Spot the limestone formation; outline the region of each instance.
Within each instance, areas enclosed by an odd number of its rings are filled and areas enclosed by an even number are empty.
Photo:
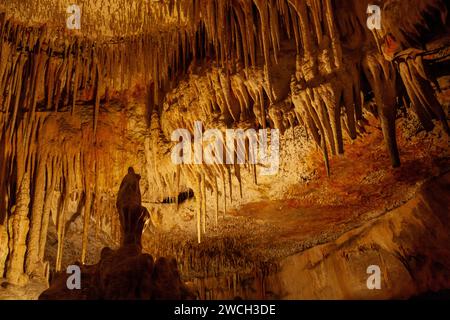
[[[90,266],[77,264],[81,269],[81,289],[72,291],[67,285],[69,275],[63,273],[58,275],[50,288],[40,295],[40,299],[47,300],[172,300],[190,299],[194,297],[182,281],[179,274],[176,260],[172,259],[160,258],[155,261],[151,255],[142,253],[141,238],[147,217],[142,213],[149,213],[140,204],[141,194],[139,188],[139,176],[130,168],[121,185],[118,196],[117,208],[121,217],[121,225],[122,241],[121,246],[117,251],[110,248],[104,248],[101,253],[101,258],[98,264]]]
[[[148,220],[150,218],[148,210],[142,206],[141,197],[141,193],[139,183],[141,177],[135,173],[133,168],[130,167],[127,174],[122,181],[117,198],[117,209],[119,213],[119,218],[122,234],[122,238],[121,242],[122,246],[132,245],[141,246],[141,237]]]
[[[39,282],[61,289],[61,273],[74,261],[79,261],[90,288],[69,298],[133,298],[118,272],[134,272],[146,279],[141,286],[133,281],[129,285],[138,291],[137,298],[169,298],[166,288],[178,297],[185,297],[184,280],[196,287],[196,296],[203,299],[245,297],[266,298],[265,283],[286,258],[321,244],[333,242],[352,228],[360,227],[407,202],[422,184],[449,171],[450,37],[450,6],[446,0],[375,0],[381,11],[381,29],[370,29],[367,24],[369,0],[81,0],[69,4],[83,8],[79,29],[69,28],[66,0],[0,0],[0,273],[1,281],[15,285]],[[175,163],[174,158],[191,156],[192,162]],[[405,290],[405,296],[431,289],[425,286],[418,291]],[[234,132],[238,137],[228,138],[228,132]],[[266,176],[269,167],[278,170]],[[167,279],[170,289],[162,286]]]
[[[7,229],[4,225],[0,225],[0,273],[2,278],[5,270],[5,265],[6,259],[8,255],[8,236]]]
[[[8,281],[13,284],[25,284],[27,280],[24,271],[24,265],[26,249],[26,239],[29,229],[29,221],[27,217],[30,202],[29,193],[30,188],[29,186],[30,182],[28,173],[26,174],[21,183],[17,197],[17,204],[8,222],[8,234],[10,235],[9,246],[9,254],[7,266],[6,277]]]

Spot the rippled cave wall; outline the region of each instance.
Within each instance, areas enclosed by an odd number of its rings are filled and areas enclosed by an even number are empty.
[[[120,181],[131,165],[142,175],[143,202],[151,214],[151,223],[144,236],[144,248],[156,256],[176,256],[185,280],[198,290],[198,296],[205,299],[241,297],[256,298],[287,296],[266,283],[281,268],[279,260],[332,240],[361,224],[410,200],[421,182],[450,168],[448,133],[450,78],[448,70],[450,41],[448,8],[444,0],[393,1],[338,0],[247,0],[101,1],[77,1],[83,8],[81,31],[65,31],[67,0],[30,1],[0,0],[0,276],[14,284],[25,284],[32,278],[46,278],[73,262],[96,263],[102,246],[116,246],[121,236],[115,200]],[[205,128],[280,129],[280,172],[275,176],[259,176],[261,168],[255,165],[173,165],[171,133],[180,127],[193,131],[194,121],[202,121]],[[382,30],[370,31],[366,26],[368,2],[382,6]],[[287,208],[307,208],[313,217],[305,223],[293,217]],[[335,207],[344,206],[351,214],[342,217]],[[337,215],[330,222],[317,208]],[[303,236],[291,236],[300,229]]]

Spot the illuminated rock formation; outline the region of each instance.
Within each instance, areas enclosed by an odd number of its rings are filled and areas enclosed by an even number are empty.
[[[334,241],[308,250],[300,254],[292,256],[282,261],[279,272],[269,281],[270,285],[275,286],[274,290],[284,298],[319,299],[405,299],[417,295],[422,292],[432,292],[447,289],[449,285],[450,248],[440,246],[449,239],[448,225],[450,208],[449,203],[450,173],[440,178],[424,185],[411,201],[382,217],[360,228],[355,229],[343,235]],[[366,269],[372,265],[380,266],[382,273],[382,290],[367,290],[367,276]],[[339,280],[346,279],[345,283]]]
[[[46,283],[75,260],[80,262],[85,273],[100,272],[116,277],[105,261],[122,265],[119,258],[128,254],[139,270],[152,269],[153,260],[140,254],[140,249],[156,256],[174,255],[185,279],[200,286],[197,296],[204,298],[243,296],[237,284],[251,277],[258,283],[258,298],[265,297],[264,280],[289,256],[336,239],[351,227],[363,227],[375,213],[384,214],[407,202],[426,180],[443,175],[450,167],[449,133],[450,75],[448,71],[450,41],[449,3],[443,0],[375,0],[381,11],[381,29],[370,30],[367,24],[369,0],[79,0],[71,2],[64,0],[0,0],[0,276],[12,285],[24,285],[30,280]],[[226,137],[226,130],[264,130],[269,143],[279,138],[279,171],[273,175],[262,175],[268,163],[251,161],[250,138],[222,145],[244,147],[247,156],[241,164],[235,149],[224,163],[184,163],[176,166],[172,158],[176,141],[172,134],[178,129],[187,130],[193,138],[198,121],[204,125],[201,134],[212,129]],[[68,5],[82,6],[79,31],[67,28]],[[173,262],[164,260],[154,265],[174,274]],[[208,286],[231,288],[216,295]],[[133,171],[123,180],[127,167],[143,174],[139,177]],[[103,295],[114,298],[111,288],[103,288]],[[123,249],[102,252],[104,246]],[[136,246],[133,254],[122,248]],[[209,140],[196,147],[203,150]],[[139,239],[146,223],[150,226]]]
[[[9,282],[15,284],[26,284],[27,279],[24,273],[24,264],[26,249],[26,238],[29,228],[29,221],[27,217],[30,200],[29,197],[29,187],[30,181],[28,175],[25,175],[22,181],[17,197],[17,205],[8,222],[8,233],[11,237],[9,243],[9,255],[7,267],[6,277]]]
[[[100,263],[92,266],[80,265],[81,271],[81,284],[79,289],[69,288],[68,283],[69,275],[63,273],[57,276],[50,288],[40,295],[40,299],[51,300],[146,300],[150,299],[159,300],[176,300],[192,298],[193,296],[181,280],[179,274],[176,260],[172,259],[160,258],[155,261],[151,255],[141,253],[141,238],[148,215],[146,209],[141,206],[140,200],[141,196],[139,188],[139,177],[131,167],[120,187],[117,205],[121,219],[122,245],[117,251],[109,248],[104,248],[101,253]]]
[[[122,234],[121,246],[134,245],[141,247],[141,238],[145,225],[147,224],[150,217],[147,209],[141,205],[141,194],[139,184],[141,177],[135,173],[133,168],[130,167],[127,174],[122,181],[117,198],[117,209],[119,213],[119,217]]]

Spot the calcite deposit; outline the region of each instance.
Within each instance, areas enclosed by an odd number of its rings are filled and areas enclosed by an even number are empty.
[[[450,166],[449,114],[450,94],[450,7],[446,0],[51,0],[0,0],[0,280],[0,297],[36,298],[43,285],[58,289],[42,296],[51,299],[63,289],[66,268],[78,261],[90,286],[63,297],[75,299],[136,299],[196,297],[200,299],[267,298],[406,298],[449,288],[448,224],[435,221],[445,219],[449,198],[418,200],[416,213],[402,208],[438,183],[440,194],[445,194]],[[382,283],[392,289],[375,293],[360,285],[371,258],[380,256],[383,275],[398,274]],[[173,297],[157,286],[149,290],[154,274],[174,281]],[[379,6],[380,29],[371,27],[369,5]],[[136,271],[143,279],[129,284],[118,274]],[[187,149],[175,155],[174,150],[184,136],[190,137]],[[249,133],[241,139],[226,141],[226,131]],[[206,150],[216,160],[209,163],[197,157]],[[439,236],[424,232],[422,225],[440,229]],[[191,154],[193,161],[177,163],[174,158]],[[198,122],[202,124],[200,143],[195,137]],[[408,282],[393,290],[393,281]],[[222,150],[226,161],[217,161]],[[80,16],[74,15],[73,8],[79,8]],[[129,294],[134,287],[140,294]]]

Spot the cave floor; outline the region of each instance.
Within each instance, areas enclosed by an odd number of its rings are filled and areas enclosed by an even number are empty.
[[[41,279],[33,279],[28,282],[26,286],[19,286],[8,284],[6,283],[6,279],[0,279],[1,286],[0,287],[0,301],[5,300],[36,300],[43,291],[49,287],[45,280]]]

